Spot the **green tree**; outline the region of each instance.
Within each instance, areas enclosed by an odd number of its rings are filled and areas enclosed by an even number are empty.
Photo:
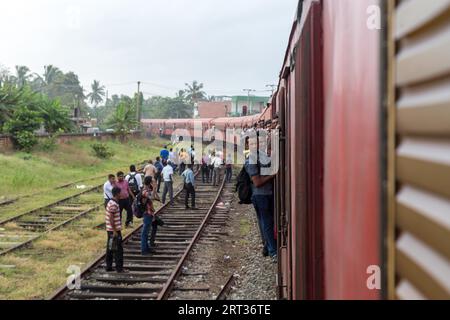
[[[11,119],[8,120],[5,125],[5,131],[11,135],[15,144],[16,148],[29,152],[37,142],[37,138],[35,136],[35,131],[39,129],[43,120],[40,117],[39,112],[31,110],[24,106],[22,106],[17,109],[15,109]]]
[[[30,110],[36,109],[36,99],[32,91],[28,87],[18,88],[13,84],[8,82],[3,85],[0,89],[0,128],[3,128],[3,125],[9,120],[10,120],[15,110],[20,107],[26,107],[32,109]]]
[[[29,75],[30,70],[28,67],[24,66],[15,66],[16,72],[16,83],[19,88],[20,88],[24,87],[27,83],[31,76],[30,73]]]
[[[185,89],[186,94],[185,98],[191,103],[193,104],[197,102],[206,98],[206,94],[203,90],[204,86],[203,83],[199,83],[195,80],[190,84],[186,83],[185,85],[186,87],[186,91]]]
[[[100,82],[96,80],[95,79],[93,83],[91,86],[91,93],[88,94],[87,99],[88,97],[90,103],[95,105],[93,106],[97,107],[99,105],[98,104],[102,102],[105,95],[105,87],[100,85]]]
[[[73,128],[73,124],[69,117],[69,110],[60,104],[59,100],[51,100],[46,97],[42,97],[42,100],[39,107],[39,114],[43,122],[44,127],[46,131],[52,136],[61,131],[66,132],[70,132]]]
[[[62,75],[62,73],[60,69],[52,65],[47,65],[49,66],[45,66],[44,69],[43,79],[46,85],[48,86],[55,82],[57,78],[58,77]]]
[[[8,83],[11,75],[10,74],[9,69],[0,64],[0,87],[6,83]]]
[[[136,127],[137,123],[136,118],[135,109],[132,104],[122,101],[118,106],[115,111],[110,117],[106,123],[114,130],[116,135],[120,137],[121,141],[125,141],[128,134]]]

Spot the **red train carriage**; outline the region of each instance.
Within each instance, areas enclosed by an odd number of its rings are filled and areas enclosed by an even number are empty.
[[[450,224],[448,218],[450,199],[449,97],[443,92],[449,92],[450,60],[450,48],[450,2],[399,1],[357,0],[305,0],[299,2],[298,16],[294,24],[280,76],[279,88],[271,102],[281,127],[281,169],[276,180],[276,207],[279,248],[278,297],[292,299],[369,299],[392,298],[417,299],[427,298],[450,299]]]
[[[441,53],[450,51],[450,2],[428,2],[426,7],[421,0],[400,1],[360,0],[300,0],[280,75],[278,89],[262,114],[238,118],[202,119],[203,134],[208,129],[222,130],[258,126],[278,125],[280,129],[280,170],[275,180],[275,205],[279,251],[278,280],[278,294],[280,299],[311,299],[450,298],[450,223],[448,219],[450,204],[450,155],[449,98],[450,56]],[[161,126],[169,137],[175,129],[193,130],[195,119],[174,119],[170,120],[143,120],[145,130],[157,135]],[[381,29],[377,28],[376,18],[388,17],[381,21]],[[414,68],[423,64],[426,68]]]
[[[379,82],[379,33],[366,28],[366,7],[379,2],[370,0],[352,1],[321,0],[300,2],[297,19],[294,23],[287,52],[282,69],[276,102],[283,138],[280,146],[282,171],[276,181],[279,252],[279,298],[300,299],[380,298],[380,292],[371,290],[366,286],[367,266],[380,264],[380,201],[379,142],[380,133],[379,118],[380,95]],[[360,161],[363,152],[365,161]]]
[[[162,133],[164,133],[166,120],[164,119],[145,119],[143,120],[142,121],[142,125],[143,129],[149,137],[150,136],[158,136]]]

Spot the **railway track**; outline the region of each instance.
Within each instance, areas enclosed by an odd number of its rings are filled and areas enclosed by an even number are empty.
[[[48,205],[35,209],[13,217],[0,221],[0,256],[20,249],[30,244],[50,232],[63,227],[74,221],[100,209],[102,205],[100,202],[90,199],[91,195],[93,199],[101,199],[103,183],[98,185],[91,187],[81,192]],[[64,186],[67,187],[79,182],[75,182]]]
[[[45,192],[65,189],[70,187],[75,186],[78,184],[100,179],[105,177],[107,175],[105,174],[94,177],[88,178],[87,178],[63,184],[48,190],[45,190]],[[32,193],[17,197],[11,198],[2,199],[0,202],[0,207],[3,207],[10,204],[16,203],[17,201],[32,197],[38,195],[44,191],[40,191],[38,192]],[[146,162],[142,162],[138,164],[140,165],[138,166],[143,166],[147,163]]]
[[[225,185],[224,180],[219,188],[197,182],[196,191],[196,203],[199,210],[184,210],[184,193],[181,189],[174,197],[174,205],[167,204],[158,210],[166,225],[158,230],[155,253],[150,256],[141,256],[140,251],[140,237],[142,225],[124,239],[124,266],[130,273],[123,274],[109,273],[105,272],[104,254],[84,270],[81,275],[81,287],[72,291],[65,286],[56,292],[51,299],[60,300],[93,300],[103,299],[138,300],[156,299],[161,300],[168,299],[173,291],[196,290],[200,288],[183,288],[177,287],[176,281],[183,272],[183,266],[189,257],[194,247],[200,241],[217,241],[217,236],[211,233],[212,228],[220,228],[224,223],[224,217],[214,217],[215,210]]]

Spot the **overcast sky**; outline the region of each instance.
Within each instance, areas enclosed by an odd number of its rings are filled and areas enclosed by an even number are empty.
[[[230,94],[243,94],[242,89],[249,88],[264,90],[266,84],[275,84],[281,66],[298,0],[13,0],[1,0],[0,5],[0,63],[14,72],[14,65],[26,65],[34,72],[43,73],[44,65],[53,64],[66,72],[73,71],[78,74],[85,89],[89,91],[91,82],[95,79],[106,85],[110,95],[122,93],[130,94],[136,90],[136,81],[140,80],[144,82],[142,90],[147,95],[172,95],[186,83],[195,79],[205,84],[205,89],[209,95]]]

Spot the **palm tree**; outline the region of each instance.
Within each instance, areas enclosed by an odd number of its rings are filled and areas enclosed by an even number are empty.
[[[91,90],[92,90],[90,94],[88,94],[87,98],[89,99],[90,103],[95,105],[96,108],[100,102],[101,103],[103,100],[104,95],[105,97],[105,87],[100,85],[100,82],[96,80],[95,79],[93,83],[91,86]]]
[[[202,90],[204,86],[203,83],[199,83],[195,80],[190,84],[186,83],[185,86],[188,88],[184,91],[186,92],[186,96],[185,98],[192,103],[195,103],[203,99],[205,99],[206,95],[206,93]]]
[[[184,90],[179,90],[176,94],[175,98],[180,100],[183,101],[184,101],[184,100],[186,97],[186,91]]]
[[[132,106],[133,105],[123,101],[118,105],[115,111],[111,116],[107,123],[111,128],[115,130],[115,134],[119,136],[121,141],[125,141],[127,135],[132,129],[136,127],[137,124],[135,110]]]
[[[51,85],[55,80],[58,75],[62,73],[58,68],[53,66],[54,65],[47,65],[49,66],[45,66],[44,69],[43,79],[46,85]]]
[[[54,135],[59,131],[68,132],[73,129],[73,125],[71,121],[69,116],[69,112],[66,108],[62,106],[58,100],[51,100],[47,98],[43,98],[42,102],[39,108],[40,117],[42,118],[44,126],[46,130],[50,135]]]
[[[17,84],[20,88],[24,87],[31,75],[29,75],[30,70],[28,67],[24,66],[15,66],[16,72],[16,76]]]

